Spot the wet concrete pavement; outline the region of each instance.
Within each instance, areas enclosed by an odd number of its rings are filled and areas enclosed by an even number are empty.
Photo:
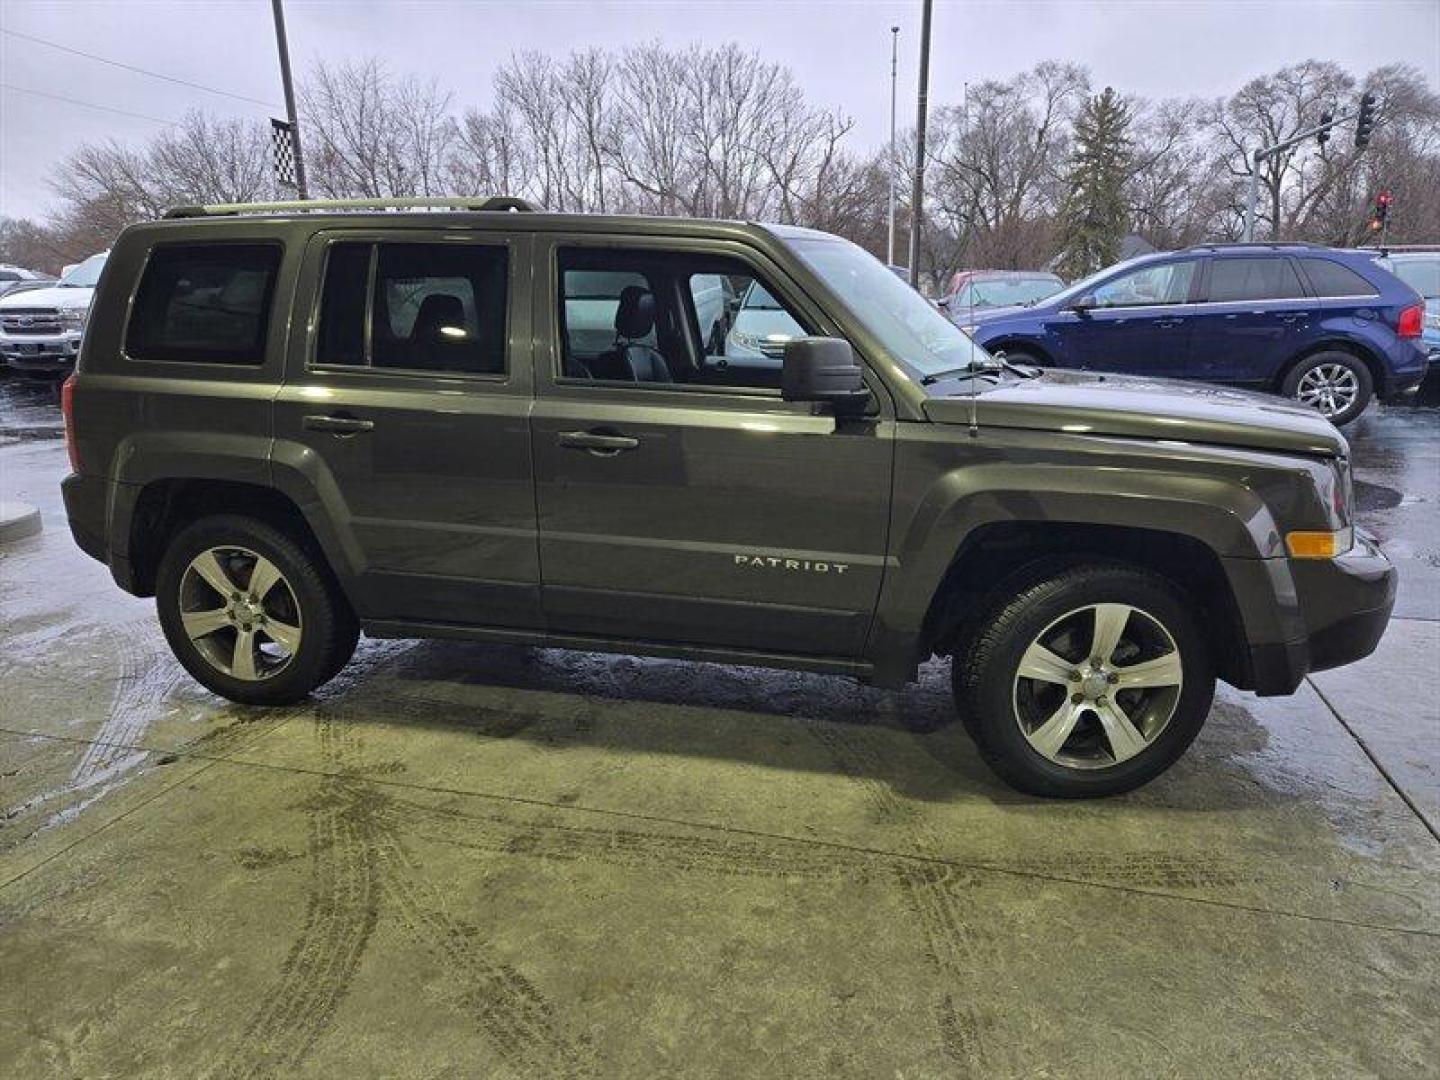
[[[148,602],[126,597],[67,537],[56,486],[66,464],[55,439],[7,437],[0,407],[0,495],[40,506],[46,531],[0,552],[0,1056],[14,1076],[1066,1076],[1421,1076],[1440,1058],[1440,759],[1440,414],[1387,409],[1353,429],[1362,515],[1403,571],[1398,616],[1375,658],[1310,680],[1294,698],[1261,700],[1226,688],[1194,748],[1171,773],[1130,797],[1083,805],[1026,800],[993,781],[952,716],[945,664],[929,664],[919,686],[889,694],[818,676],[529,649],[436,643],[364,642],[352,667],[305,706],[275,711],[240,709],[201,691],[168,656]]]

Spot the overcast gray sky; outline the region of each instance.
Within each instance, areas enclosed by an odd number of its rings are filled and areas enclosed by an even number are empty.
[[[892,0],[844,3],[795,0],[632,2],[377,0],[370,2],[289,0],[286,7],[294,63],[302,71],[310,60],[381,55],[397,70],[433,75],[456,93],[457,104],[488,104],[492,72],[512,51],[530,48],[559,53],[596,44],[614,49],[653,38],[672,45],[733,40],[791,68],[811,100],[841,108],[856,118],[855,147],[878,145],[888,134],[889,26],[901,25],[901,124],[913,123],[920,3]],[[1089,66],[1098,84],[1153,97],[1228,94],[1250,77],[1305,58],[1332,59],[1359,74],[1389,62],[1410,61],[1440,87],[1440,0],[1131,0],[937,1],[934,19],[931,103],[959,102],[964,82],[1006,76],[1051,57]],[[0,214],[39,216],[53,200],[45,179],[56,162],[82,142],[112,138],[139,142],[195,106],[230,115],[283,115],[283,111],[196,90],[79,57],[15,36],[20,33],[262,101],[281,101],[269,0],[105,0],[0,0],[0,45]],[[131,116],[37,95],[50,94],[137,115]]]

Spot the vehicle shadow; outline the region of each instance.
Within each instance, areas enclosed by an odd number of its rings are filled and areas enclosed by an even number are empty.
[[[317,708],[328,718],[390,727],[443,729],[482,738],[524,739],[551,750],[582,746],[622,753],[666,754],[733,761],[760,767],[844,775],[862,783],[882,785],[902,797],[931,803],[979,798],[1000,806],[1055,805],[1013,791],[991,774],[958,718],[950,695],[948,660],[924,664],[919,681],[900,691],[876,690],[841,677],[713,664],[499,645],[425,641],[366,643],[349,670],[316,697]],[[1164,777],[1122,800],[1159,809],[1212,812],[1264,805],[1289,796],[1260,783],[1237,759],[1264,747],[1266,731],[1243,707],[1219,703],[1195,747]]]

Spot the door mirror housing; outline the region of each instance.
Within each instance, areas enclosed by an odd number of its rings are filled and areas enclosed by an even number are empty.
[[[1079,315],[1083,316],[1087,314],[1097,306],[1093,295],[1088,294],[1078,298],[1068,306],[1068,310],[1072,311]]]
[[[790,340],[784,349],[782,373],[782,395],[784,400],[825,403],[839,411],[861,407],[869,401],[869,392],[864,382],[862,369],[850,344],[843,339],[823,337],[805,337]]]

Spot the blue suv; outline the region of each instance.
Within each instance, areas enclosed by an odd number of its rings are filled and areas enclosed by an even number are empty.
[[[979,344],[1014,361],[1069,368],[1205,380],[1280,393],[1314,407],[1338,426],[1356,418],[1374,397],[1413,393],[1425,376],[1428,360],[1420,342],[1426,311],[1418,293],[1376,262],[1376,253],[1294,244],[1208,245],[1144,256],[1112,266],[1039,303],[1017,308],[949,313]]]

